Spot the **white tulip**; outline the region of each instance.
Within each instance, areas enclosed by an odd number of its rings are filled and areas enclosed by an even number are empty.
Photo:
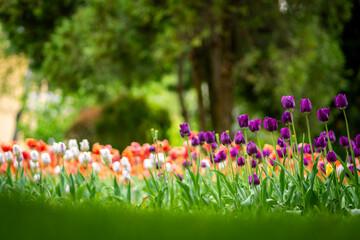
[[[227,161],[226,161],[219,163],[219,168],[220,170],[225,169],[226,165],[227,165]]]
[[[102,149],[101,148],[100,153],[101,159],[103,163],[107,165],[111,163],[111,157],[112,159],[110,152],[110,150],[106,148]]]
[[[172,172],[173,171],[172,166],[172,164],[170,163],[166,163],[165,165],[167,173],[168,172]]]
[[[66,185],[65,190],[68,195],[70,192],[70,186],[68,185]]]
[[[83,152],[84,156],[84,160],[83,158],[85,164],[86,164],[90,163],[91,159],[91,152]]]
[[[65,154],[63,158],[65,159],[63,160],[70,161],[71,161],[73,157],[73,154],[71,150],[66,150]]]
[[[149,157],[150,160],[154,161],[154,158],[157,163],[159,160],[160,165],[161,164],[165,163],[165,157],[163,153],[157,153],[157,155],[156,155],[153,153],[151,153]]]
[[[43,165],[47,166],[48,165],[51,163],[51,159],[49,153],[42,153],[41,156],[41,158]]]
[[[93,162],[92,165],[92,169],[95,173],[99,173],[100,171],[100,167],[98,163],[97,162]]]
[[[120,162],[117,161],[112,164],[113,171],[117,173],[120,172],[121,168]]]
[[[80,155],[79,150],[77,147],[72,147],[71,150],[74,158],[77,159],[79,158],[79,153]]]
[[[60,175],[61,171],[61,170],[60,166],[56,166],[54,170],[54,171],[56,175]]]
[[[71,139],[68,141],[68,145],[69,149],[76,148],[78,148],[78,144],[76,139]]]
[[[153,167],[153,161],[149,159],[145,159],[143,163],[144,168],[147,169],[152,169]]]
[[[131,178],[130,173],[128,171],[124,170],[123,172],[122,170],[123,180],[124,181],[129,181]]]
[[[203,159],[201,162],[201,166],[205,168],[210,168],[211,164],[210,166],[210,161],[207,159]]]
[[[34,182],[38,182],[40,179],[40,175],[39,174],[35,174],[33,178]]]
[[[131,164],[129,162],[128,158],[124,157],[122,157],[121,161],[120,161],[123,168],[125,170],[129,172],[131,171]]]
[[[16,157],[20,157],[21,155],[21,150],[19,146],[20,145],[15,144],[14,146],[13,144],[13,153]]]
[[[15,169],[19,169],[18,168],[20,162],[20,168],[23,168],[23,162],[21,161],[14,161],[13,165]]]
[[[61,156],[63,156],[65,154],[66,150],[66,146],[63,142],[59,142],[58,144],[58,148],[57,153],[58,154]]]
[[[54,154],[58,154],[59,144],[55,142],[54,142],[51,148],[51,149]]]
[[[1,152],[0,155],[0,166],[3,164],[5,160],[4,161],[4,156]]]
[[[39,155],[38,151],[34,150],[32,152],[31,150],[30,157],[31,155],[31,160],[34,162],[38,162],[39,160]]]
[[[81,151],[89,151],[90,148],[89,143],[87,139],[83,139],[81,143],[80,141],[80,147]]]
[[[35,161],[30,160],[29,164],[31,169],[38,168],[39,167],[39,163],[37,162],[33,162]]]
[[[5,159],[6,162],[9,163],[13,162],[13,155],[11,151],[8,151],[4,153]]]

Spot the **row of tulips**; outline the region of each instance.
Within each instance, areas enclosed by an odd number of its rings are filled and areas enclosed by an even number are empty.
[[[225,211],[251,207],[285,211],[305,211],[314,207],[339,212],[348,212],[357,211],[360,194],[358,178],[360,147],[360,134],[351,139],[345,111],[348,105],[345,95],[341,94],[335,97],[335,106],[343,112],[348,135],[340,138],[338,142],[344,149],[347,158],[343,159],[333,151],[333,145],[337,143],[335,133],[327,128],[330,117],[330,108],[318,109],[317,114],[319,121],[324,123],[325,131],[313,139],[310,133],[310,124],[307,116],[313,111],[310,99],[301,99],[300,110],[304,115],[308,130],[299,144],[293,114],[295,110],[295,102],[293,96],[285,96],[280,100],[285,110],[280,120],[267,116],[263,121],[259,119],[249,120],[247,113],[237,117],[240,129],[231,138],[229,130],[220,134],[213,132],[192,132],[188,123],[180,124],[180,134],[184,141],[184,145],[179,147],[171,147],[167,140],[159,141],[157,131],[152,129],[153,143],[141,145],[134,142],[122,152],[107,145],[94,144],[90,150],[90,143],[86,139],[81,141],[79,146],[76,140],[69,140],[67,145],[61,142],[48,145],[42,141],[26,139],[27,150],[23,150],[17,143],[0,145],[5,154],[0,154],[1,175],[0,191],[16,187],[23,190],[27,184],[32,184],[30,188],[37,190],[31,194],[48,194],[48,199],[69,198],[79,202],[83,198],[91,198],[96,197],[127,202],[141,206],[166,207],[180,207],[187,209],[194,207],[209,206]],[[264,129],[272,134],[273,140],[271,144],[261,144],[260,137],[262,124]],[[252,134],[257,141],[248,141],[248,134]],[[284,124],[283,128],[279,129],[280,124]],[[308,141],[304,140],[307,134]]]

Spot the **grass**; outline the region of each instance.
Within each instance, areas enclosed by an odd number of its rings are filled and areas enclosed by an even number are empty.
[[[210,211],[192,211],[186,212],[179,210],[158,210],[140,209],[126,205],[117,203],[94,201],[85,201],[81,203],[74,203],[67,201],[62,203],[46,202],[40,199],[36,200],[30,200],[15,198],[10,199],[2,197],[0,201],[0,229],[2,233],[3,239],[110,239],[114,238],[125,239],[247,239],[266,239],[270,238],[281,239],[341,239],[354,238],[352,229],[360,224],[360,218],[356,216],[343,216],[312,212],[303,216],[287,213],[270,213],[262,214],[244,210],[240,212],[225,214],[221,214]]]

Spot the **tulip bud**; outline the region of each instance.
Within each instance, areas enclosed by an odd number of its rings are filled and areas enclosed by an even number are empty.
[[[79,157],[79,153],[80,155],[79,149],[76,147],[72,147],[71,149],[73,157],[73,158],[78,159]]]
[[[143,163],[144,168],[147,169],[152,169],[153,167],[152,161],[149,159],[145,159]]]
[[[121,161],[120,161],[123,168],[125,170],[129,172],[131,171],[131,164],[129,162],[128,158],[124,157],[122,157]]]
[[[57,155],[58,153],[60,156],[64,156],[64,155],[66,151],[66,146],[63,142],[59,142],[58,145]]]
[[[151,153],[155,153],[156,151],[155,145],[154,147],[152,144],[149,148],[149,152]]]
[[[42,164],[46,166],[50,164],[51,163],[51,159],[49,153],[42,153],[41,156]]]
[[[22,167],[23,169],[23,165],[22,161],[14,161],[13,165],[15,169],[18,169],[19,164],[21,169]]]
[[[267,131],[272,132],[277,130],[278,128],[277,120],[273,118],[267,117],[264,120],[264,127]]]
[[[326,177],[330,177],[328,176],[332,173],[333,169],[332,165],[328,163],[326,167]]]
[[[295,110],[295,104],[294,97],[292,96],[283,96],[281,100],[281,102],[283,106],[286,111],[291,112]]]
[[[331,151],[329,151],[326,156],[326,159],[329,160],[327,161],[331,163],[336,162],[337,158],[335,152]]]
[[[73,157],[73,154],[71,150],[66,150],[64,157],[63,155],[64,160],[69,161],[71,161]]]
[[[319,121],[324,122],[328,122],[330,119],[330,108],[321,108],[323,109],[319,109],[317,113]]]
[[[235,144],[240,145],[244,144],[246,143],[245,138],[243,135],[244,134],[240,131],[236,132],[236,133],[234,137]]]
[[[70,194],[70,186],[68,185],[66,185],[65,190],[67,194]]]
[[[180,133],[183,138],[186,137],[188,137],[190,134],[190,128],[188,123],[182,123],[184,124],[180,124]]]
[[[76,139],[70,139],[68,142],[68,147],[69,149],[74,148],[78,148],[78,144]]]
[[[89,143],[87,139],[83,139],[81,143],[80,141],[80,150],[83,151],[89,151],[90,148]]]
[[[247,154],[251,156],[257,154],[258,151],[256,146],[253,141],[251,141],[247,144],[246,148]]]
[[[1,152],[0,155],[0,167],[4,162],[4,156]]]
[[[117,161],[113,163],[112,166],[114,172],[116,173],[120,172],[121,169],[120,162]]]
[[[20,147],[16,144],[14,145],[13,146],[13,152],[14,156],[19,157],[21,155],[21,151]]]
[[[54,170],[54,171],[56,175],[60,175],[61,171],[61,170],[60,166],[56,166]]]
[[[51,148],[51,149],[54,154],[58,154],[58,152],[59,144],[55,142],[54,142]]]
[[[38,162],[39,160],[39,155],[38,151],[34,150],[32,152],[31,150],[30,157],[31,155],[31,160],[34,162]]]
[[[201,167],[204,168],[210,168],[210,161],[207,159],[205,159],[201,161]]]
[[[245,159],[243,157],[239,157],[237,160],[237,165],[241,167],[245,165]]]
[[[39,174],[35,174],[33,178],[34,182],[39,182],[40,178],[40,175]]]
[[[340,94],[336,97],[334,97],[334,100],[336,108],[337,108],[341,110],[346,109],[348,107],[348,103],[346,97],[346,95],[344,94]]]
[[[197,137],[193,137],[191,141],[191,145],[194,147],[199,145],[200,143]]]
[[[170,163],[166,163],[165,166],[166,171],[168,172],[172,172],[173,171],[172,166],[172,164]]]
[[[4,153],[5,157],[5,161],[8,163],[12,163],[13,161],[13,155],[11,151],[8,151]]]
[[[282,120],[283,122],[287,127],[287,125],[291,125],[292,122],[291,115],[289,112],[285,111],[282,116]]]
[[[93,172],[98,173],[100,172],[100,167],[98,163],[97,162],[93,162],[92,164],[92,168]]]
[[[107,165],[111,163],[112,158],[110,152],[110,150],[106,148],[102,149],[101,148],[100,153],[101,159],[103,163]]]
[[[128,171],[124,170],[123,172],[122,170],[123,180],[124,181],[130,181],[131,179],[130,173]]]
[[[260,181],[257,175],[254,173],[253,175],[248,177],[249,179],[249,183],[250,185],[254,184],[256,186],[260,184]]]
[[[240,128],[244,129],[249,127],[249,121],[248,114],[245,114],[237,117],[238,123],[240,127]]]
[[[206,132],[205,135],[205,139],[206,143],[210,144],[214,142],[215,142],[215,137],[214,133],[210,132]]]
[[[312,109],[312,105],[310,100],[307,98],[305,99],[301,99],[300,108],[300,112],[303,113],[311,113]]]
[[[202,131],[197,134],[197,135],[199,142],[200,145],[203,145],[205,141],[205,133]]]

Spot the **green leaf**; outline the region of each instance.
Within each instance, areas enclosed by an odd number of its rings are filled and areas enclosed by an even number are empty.
[[[119,197],[121,197],[120,187],[118,182],[115,175],[114,177],[114,194]]]

